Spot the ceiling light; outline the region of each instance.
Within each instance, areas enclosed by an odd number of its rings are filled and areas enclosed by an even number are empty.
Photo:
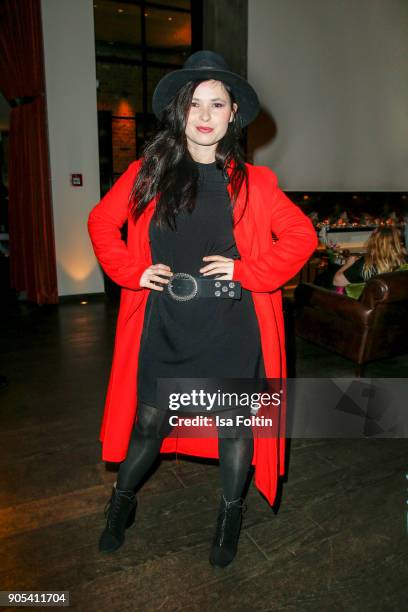
[[[123,13],[124,11],[124,9],[118,9],[118,13]]]
[[[172,21],[173,18],[172,17],[168,17],[168,20],[171,21]]]

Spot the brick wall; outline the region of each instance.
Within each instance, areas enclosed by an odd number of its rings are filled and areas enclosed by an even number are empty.
[[[136,157],[136,127],[135,114],[142,112],[142,72],[141,67],[124,64],[111,64],[104,62],[97,62],[96,68],[97,78],[99,82],[98,93],[98,110],[109,110],[112,114],[112,137],[113,159],[113,170],[115,174],[122,173]],[[154,89],[158,81],[168,70],[161,68],[148,67],[148,112],[151,112],[151,100]]]

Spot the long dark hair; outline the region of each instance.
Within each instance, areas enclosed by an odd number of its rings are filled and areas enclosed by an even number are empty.
[[[156,196],[156,206],[154,215],[156,223],[161,226],[165,223],[171,228],[175,228],[175,215],[182,210],[192,211],[195,206],[198,178],[198,170],[188,150],[185,129],[193,95],[197,85],[206,79],[187,82],[163,111],[158,132],[144,147],[141,165],[130,195],[130,213],[135,222],[151,200]],[[240,142],[242,131],[239,107],[232,122],[228,124],[227,132],[217,145],[215,157],[217,166],[226,173],[231,161],[235,163],[230,179],[232,191],[231,214],[244,180],[245,182],[245,209],[248,197],[248,179],[244,155]],[[235,99],[229,86],[223,83],[230,97],[232,107]]]

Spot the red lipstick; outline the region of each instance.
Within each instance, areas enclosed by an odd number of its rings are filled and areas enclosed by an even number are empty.
[[[213,128],[211,128],[203,126],[199,126],[198,125],[197,130],[204,133],[208,133],[213,131]]]

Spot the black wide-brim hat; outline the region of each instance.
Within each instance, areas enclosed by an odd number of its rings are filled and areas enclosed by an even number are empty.
[[[158,83],[153,93],[152,106],[154,114],[160,119],[164,108],[175,96],[181,87],[190,81],[215,79],[224,82],[230,86],[238,106],[238,112],[241,117],[241,124],[243,128],[253,121],[259,113],[260,106],[257,94],[250,84],[238,74],[231,71],[222,56],[210,50],[202,50],[194,53],[187,59],[182,68],[166,74]]]

